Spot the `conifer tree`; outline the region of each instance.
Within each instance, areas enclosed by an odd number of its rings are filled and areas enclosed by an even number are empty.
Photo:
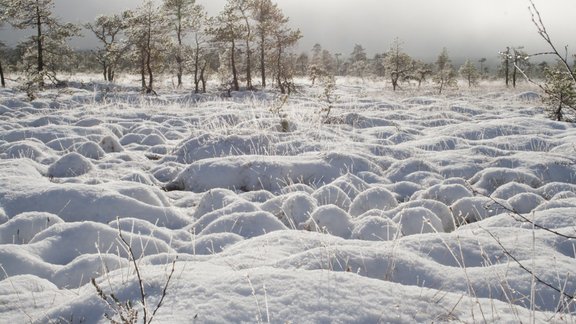
[[[576,84],[570,75],[561,64],[557,64],[555,67],[545,69],[545,84],[543,88],[545,92],[545,96],[543,100],[547,107],[550,118],[559,121],[576,121]]]
[[[406,78],[410,73],[413,66],[413,61],[411,57],[402,51],[401,44],[400,40],[396,37],[393,43],[385,58],[385,66],[387,73],[389,73],[391,83],[395,92],[398,87],[400,80]]]
[[[128,21],[129,26],[126,32],[132,49],[132,54],[134,61],[138,62],[139,70],[141,77],[141,82],[142,90],[147,93],[154,93],[154,75],[155,71],[160,69],[163,59],[165,53],[164,49],[168,46],[166,38],[167,27],[158,7],[154,5],[151,0],[144,0],[143,4],[133,12],[128,13],[129,18]]]
[[[259,54],[259,61],[262,86],[266,88],[267,72],[267,65],[269,65],[269,53],[275,48],[274,43],[277,43],[277,37],[276,37],[287,24],[289,20],[288,19],[277,5],[270,0],[252,0],[252,17],[255,23],[255,29]]]
[[[195,47],[194,60],[193,60],[196,88],[198,83],[199,57],[199,33],[204,24],[205,16],[202,5],[196,4],[196,0],[163,0],[162,10],[168,22],[174,41],[171,47],[172,52],[170,58],[174,60],[177,80],[177,88],[182,86],[182,80],[186,64],[186,54],[192,50],[190,45],[186,44],[185,40],[192,32],[194,35]]]
[[[128,27],[127,23],[129,16],[127,11],[123,13],[107,16],[100,16],[96,18],[94,22],[85,24],[85,27],[91,31],[102,44],[102,48],[95,51],[95,54],[98,61],[102,68],[103,76],[105,81],[114,81],[116,67],[129,46],[126,42],[121,41],[119,38],[124,30]]]
[[[217,43],[221,43],[229,46],[227,50],[229,58],[228,60],[232,76],[231,85],[231,90],[236,91],[240,90],[237,63],[237,50],[238,42],[243,39],[246,32],[245,27],[242,23],[242,18],[238,13],[233,3],[229,1],[218,16],[212,18],[210,24],[209,32],[213,37],[213,41]]]
[[[478,80],[480,76],[475,66],[470,60],[466,60],[466,62],[460,67],[459,72],[462,77],[468,82],[468,86],[471,87],[478,84]]]
[[[433,80],[437,85],[440,95],[446,87],[454,87],[457,85],[456,80],[456,74],[450,62],[451,62],[446,48],[443,49],[440,55],[439,55],[435,64],[436,66],[436,72],[433,78]]]
[[[67,40],[72,37],[79,35],[79,28],[71,23],[63,23],[53,15],[54,0],[2,0],[0,3],[4,16],[11,25],[17,29],[32,29],[35,35],[26,39],[22,44],[25,51],[22,60],[24,72],[26,72],[30,82],[36,83],[42,88],[45,83],[45,78],[49,78],[56,83],[56,70],[62,63],[69,54],[69,49],[67,45]]]

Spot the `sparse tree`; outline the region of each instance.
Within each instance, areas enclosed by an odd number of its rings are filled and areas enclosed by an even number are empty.
[[[294,30],[284,25],[283,28],[275,29],[274,36],[275,55],[274,59],[276,63],[275,72],[278,86],[282,94],[289,92],[292,87],[291,85],[291,81],[293,74],[293,68],[294,64],[290,62],[290,56],[286,54],[286,49],[296,44],[302,36],[300,30]]]
[[[480,58],[478,62],[480,63],[480,67],[479,72],[481,76],[484,74],[484,64],[486,63],[487,59],[485,58]]]
[[[190,46],[185,43],[185,39],[192,33],[194,33],[193,37],[196,45],[195,54],[199,54],[199,44],[198,33],[203,25],[204,16],[203,7],[197,4],[195,0],[164,0],[162,9],[167,19],[174,38],[173,51],[173,57],[176,67],[177,85],[180,89],[181,85],[186,63],[186,53],[191,51]],[[194,56],[195,83],[197,79],[197,74],[199,58]]]
[[[576,121],[576,71],[572,68],[568,62],[568,54],[562,55],[558,50],[544,24],[541,16],[534,3],[530,1],[531,6],[529,7],[532,17],[532,21],[541,37],[549,46],[551,51],[535,55],[552,55],[556,57],[557,63],[555,67],[549,68],[543,65],[545,76],[545,85],[539,85],[545,94],[543,101],[547,105],[551,118],[560,121]],[[517,68],[525,75],[521,68]]]
[[[199,9],[197,20],[192,32],[193,34],[193,59],[192,57],[193,65],[192,70],[194,82],[195,93],[200,93],[200,83],[202,83],[202,92],[206,92],[206,71],[212,61],[213,61],[214,53],[212,53],[206,48],[207,38],[208,19],[207,14],[204,9],[198,6],[198,11]]]
[[[96,37],[103,45],[101,49],[94,51],[97,59],[102,68],[103,76],[105,81],[114,81],[116,67],[119,61],[127,49],[129,44],[120,40],[119,38],[122,32],[128,27],[127,22],[129,18],[128,12],[123,12],[125,13],[108,16],[100,16],[96,18],[94,22],[85,24],[85,29],[86,28],[93,32]]]
[[[315,85],[315,80],[328,74],[324,68],[323,58],[323,51],[322,46],[317,42],[312,49],[311,57],[309,61],[308,74],[312,82],[312,85]]]
[[[167,27],[158,7],[154,5],[151,0],[144,0],[143,4],[133,12],[129,13],[129,27],[126,32],[134,53],[135,59],[138,63],[141,79],[142,90],[147,93],[155,93],[154,86],[154,75],[155,71],[160,69],[163,60],[164,50],[167,46]]]
[[[514,88],[516,87],[518,76],[518,71],[526,69],[528,66],[528,54],[526,54],[523,50],[522,52],[522,47],[512,48],[512,55],[510,59],[512,63],[513,66],[512,71],[512,84]]]
[[[238,12],[242,22],[243,22],[243,26],[244,34],[243,32],[244,43],[246,55],[246,66],[245,70],[246,74],[246,87],[249,91],[253,89],[252,80],[252,53],[251,44],[254,37],[252,29],[252,24],[250,20],[250,12],[254,7],[255,3],[251,0],[229,0]]]
[[[366,52],[362,45],[356,44],[350,56],[349,61],[349,72],[351,75],[359,77],[363,79],[366,71],[368,68],[368,61]]]
[[[506,87],[509,87],[510,81],[510,75],[511,69],[514,69],[513,65],[512,54],[512,49],[508,47],[507,46],[505,50],[500,52],[499,54],[501,59],[500,68],[500,74],[502,74],[503,75],[505,79],[505,83]]]
[[[25,50],[23,57],[24,69],[30,79],[30,82],[35,82],[42,88],[45,83],[46,76],[53,81],[56,81],[56,72],[57,68],[65,59],[69,52],[66,41],[70,38],[79,35],[79,28],[73,24],[67,23],[61,23],[53,14],[54,0],[3,0],[0,4],[4,16],[13,27],[17,29],[33,29],[35,34],[23,42]]]
[[[211,26],[209,30],[215,42],[225,44],[230,47],[227,50],[229,58],[229,65],[232,75],[231,86],[231,90],[236,91],[240,91],[237,63],[237,43],[244,38],[245,32],[245,27],[242,23],[242,18],[238,13],[234,5],[233,0],[229,0],[221,13],[217,16],[211,19]]]
[[[396,91],[400,81],[406,78],[410,73],[413,66],[412,62],[412,58],[407,54],[402,51],[401,44],[400,40],[396,37],[391,47],[386,56],[385,62],[385,66],[390,78],[394,91]]]
[[[386,54],[376,53],[378,54],[375,54],[372,60],[372,69],[374,73],[377,77],[384,77],[386,72],[385,61]]]
[[[274,33],[281,25],[287,23],[286,18],[276,4],[269,0],[253,0],[252,9],[252,17],[255,22],[255,30],[259,55],[259,61],[262,87],[266,87],[268,58],[268,53],[272,50],[273,46],[272,47]]]
[[[0,51],[2,58],[0,58],[0,83],[3,88],[6,86],[5,80],[4,71],[2,63],[2,59],[4,56],[4,51],[5,47],[6,47],[4,43],[0,42]]]
[[[446,87],[456,87],[456,74],[450,62],[451,62],[446,48],[443,49],[440,55],[439,55],[435,64],[436,66],[436,72],[433,78],[433,80],[437,85],[440,95]]]
[[[547,68],[545,72],[545,84],[543,88],[546,95],[543,99],[544,103],[547,105],[550,118],[559,121],[576,121],[576,85],[570,75],[561,64],[558,64],[552,68]]]
[[[433,68],[432,64],[426,63],[418,60],[413,62],[413,65],[411,79],[416,80],[418,83],[418,88],[420,88],[423,81],[424,82],[425,82],[427,77],[431,75],[432,75],[433,69]]]
[[[467,61],[460,67],[459,72],[462,77],[468,82],[468,86],[471,87],[478,84],[478,80],[480,76],[480,75],[474,64],[469,60],[465,60]]]
[[[305,76],[307,72],[307,68],[309,64],[309,57],[307,53],[301,53],[296,60],[296,70],[297,74],[301,76]]]

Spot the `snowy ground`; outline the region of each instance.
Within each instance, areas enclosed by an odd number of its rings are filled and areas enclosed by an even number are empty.
[[[113,293],[121,303],[130,300],[143,320],[137,277],[120,234],[132,246],[144,284],[148,317],[156,306],[176,258],[174,273],[154,322],[207,323],[238,322],[346,323],[411,322],[576,322],[576,280],[576,125],[549,121],[544,115],[537,94],[528,90],[508,91],[487,86],[473,91],[462,90],[438,97],[429,91],[382,92],[382,84],[339,79],[338,102],[328,123],[321,123],[321,88],[302,85],[301,92],[290,97],[277,116],[268,110],[280,107],[281,98],[271,93],[236,94],[230,99],[168,91],[157,97],[143,97],[127,87],[106,92],[86,85],[44,92],[33,102],[11,88],[0,90],[0,323],[38,322],[105,323],[116,315],[89,281],[93,278],[106,295]]]

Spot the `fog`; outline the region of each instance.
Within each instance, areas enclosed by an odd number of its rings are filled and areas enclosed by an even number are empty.
[[[402,40],[405,51],[417,58],[432,59],[446,46],[453,57],[476,59],[482,57],[495,60],[498,51],[508,46],[524,46],[529,53],[547,50],[546,44],[540,39],[531,21],[528,0],[345,0],[275,0],[279,6],[290,19],[292,27],[301,29],[304,36],[296,51],[308,51],[316,43],[320,43],[323,48],[346,55],[350,53],[355,44],[362,44],[369,54],[386,51],[395,37]],[[573,51],[576,42],[573,33],[575,29],[573,15],[576,10],[576,0],[534,0],[554,41],[562,48],[568,44]],[[142,0],[56,0],[56,13],[65,21],[82,22],[90,21],[100,14],[109,14],[136,7]],[[225,0],[198,0],[213,16],[224,6]],[[5,26],[0,35],[8,44],[15,44],[22,33],[15,33]],[[91,36],[73,41],[73,46],[79,48],[91,48],[96,43]]]

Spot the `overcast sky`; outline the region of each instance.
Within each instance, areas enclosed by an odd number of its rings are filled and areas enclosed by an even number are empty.
[[[276,0],[279,6],[290,19],[292,26],[301,30],[304,36],[299,45],[298,51],[307,51],[317,42],[325,48],[348,56],[355,44],[362,44],[370,54],[386,51],[396,36],[403,40],[405,51],[416,58],[434,58],[446,46],[453,57],[477,59],[483,57],[494,60],[498,51],[508,46],[524,46],[531,52],[546,50],[545,43],[539,38],[531,22],[528,0]],[[559,47],[569,44],[572,53],[576,51],[576,23],[573,16],[576,11],[576,0],[534,0],[542,15],[551,35]],[[64,21],[83,22],[91,20],[99,14],[109,14],[136,7],[142,0],[55,0],[57,13]],[[224,6],[225,0],[196,0],[206,7],[210,14],[216,14]],[[4,27],[1,36],[10,43],[15,42],[8,28]],[[74,41],[75,47],[89,47],[89,39]]]

